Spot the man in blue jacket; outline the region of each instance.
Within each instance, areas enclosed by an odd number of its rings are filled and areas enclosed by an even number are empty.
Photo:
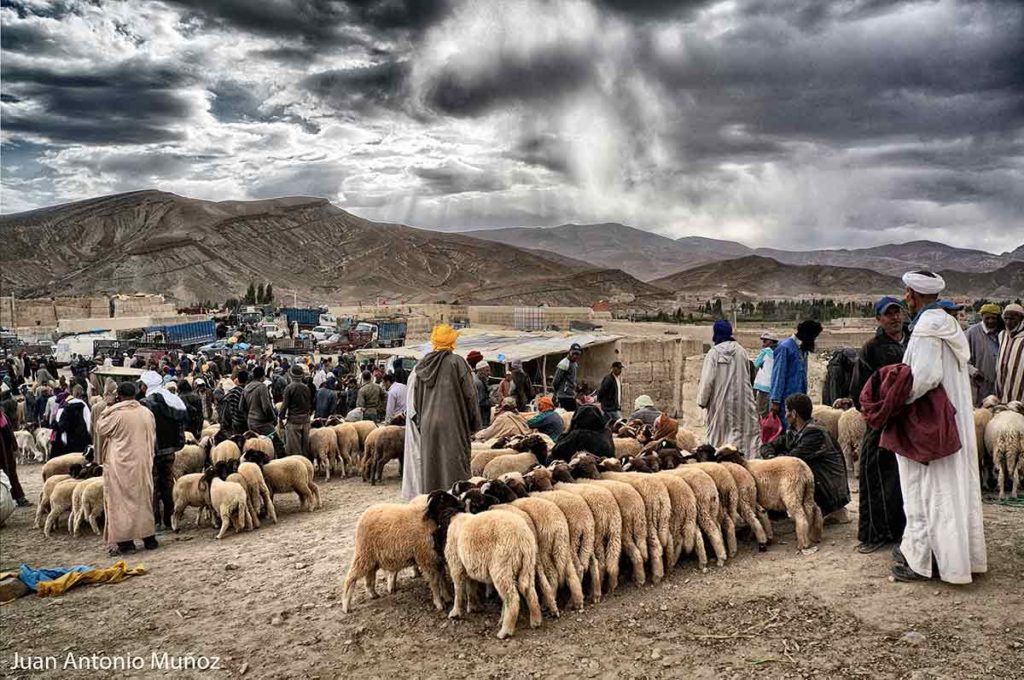
[[[824,329],[817,320],[807,319],[799,323],[795,334],[779,343],[775,350],[771,377],[770,412],[777,414],[784,430],[788,427],[784,411],[779,406],[785,403],[785,398],[793,394],[807,393],[807,355],[814,350],[816,339]]]

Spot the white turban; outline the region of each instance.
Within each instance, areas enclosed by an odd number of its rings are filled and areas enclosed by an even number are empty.
[[[902,276],[903,283],[909,288],[922,295],[935,295],[942,291],[945,287],[945,281],[937,273],[930,276],[916,272],[908,272]]]
[[[149,370],[144,372],[140,377],[141,382],[147,387],[146,396],[149,397],[160,394],[167,406],[178,410],[185,411],[186,407],[183,401],[175,394],[167,390],[160,375],[154,371]]]

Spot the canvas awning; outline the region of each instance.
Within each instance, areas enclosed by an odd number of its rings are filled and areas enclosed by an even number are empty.
[[[472,333],[463,331],[457,340],[455,352],[463,356],[474,350],[480,351],[486,361],[493,362],[518,361],[527,361],[554,354],[566,354],[571,345],[576,343],[584,348],[616,341],[622,336],[616,335],[577,333],[556,335],[536,333]],[[419,359],[431,351],[430,341],[420,344],[391,348],[358,349],[355,353],[358,358],[373,358],[397,356]]]

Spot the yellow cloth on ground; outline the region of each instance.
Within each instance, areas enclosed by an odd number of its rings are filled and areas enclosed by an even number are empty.
[[[436,351],[453,351],[459,334],[457,331],[447,324],[441,324],[433,328],[430,338],[433,350]]]
[[[116,583],[123,580],[128,576],[146,574],[144,565],[137,565],[129,569],[126,562],[122,560],[109,567],[95,569],[83,572],[70,572],[55,580],[39,582],[36,587],[36,592],[39,597],[59,595],[80,584],[91,584]]]

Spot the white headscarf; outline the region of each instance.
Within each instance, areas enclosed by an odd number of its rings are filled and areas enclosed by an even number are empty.
[[[186,406],[178,395],[172,393],[164,387],[163,381],[160,375],[154,371],[146,371],[141,375],[140,379],[146,387],[146,396],[160,394],[167,405],[172,408],[179,410],[186,411]]]
[[[945,287],[945,281],[937,274],[933,274],[929,276],[915,272],[908,272],[902,276],[903,283],[909,288],[923,295],[935,295],[942,291]]]

